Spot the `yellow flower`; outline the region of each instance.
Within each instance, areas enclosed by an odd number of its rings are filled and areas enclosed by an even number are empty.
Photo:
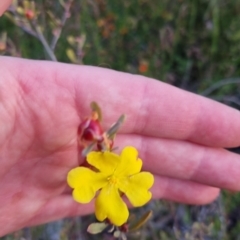
[[[69,186],[73,188],[73,198],[80,203],[89,203],[94,198],[97,191],[100,190],[100,191],[96,198],[95,205],[95,211],[96,217],[100,222],[108,218],[114,225],[119,226],[123,224],[127,221],[129,214],[127,206],[120,195],[125,194],[133,206],[137,207],[142,206],[150,200],[152,195],[148,190],[153,185],[154,179],[152,174],[148,172],[140,172],[142,165],[142,161],[138,157],[138,151],[133,147],[125,147],[121,153],[120,156],[114,153],[106,151],[107,152],[92,152],[87,155],[87,162],[98,170],[96,171],[90,170],[89,168],[83,167],[78,167],[71,170],[68,174],[67,179]]]

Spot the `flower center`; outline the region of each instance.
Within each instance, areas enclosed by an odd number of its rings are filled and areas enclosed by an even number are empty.
[[[109,184],[114,185],[116,185],[117,184],[119,180],[116,176],[112,175],[112,176],[108,178],[108,180]]]

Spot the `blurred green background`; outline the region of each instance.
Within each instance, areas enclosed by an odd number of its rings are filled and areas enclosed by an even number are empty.
[[[33,59],[52,59],[39,36],[38,28],[58,61],[79,64],[92,65],[149,76],[190,91],[215,99],[238,109],[240,108],[240,0],[124,0],[120,1],[108,0],[67,0],[63,1],[35,0],[34,4],[28,1],[16,1],[6,14],[0,19],[0,51],[1,55],[7,55]],[[214,203],[207,206],[187,206],[164,201],[153,201],[145,208],[154,210],[154,216],[141,231],[128,237],[131,239],[213,239],[240,240],[240,194],[225,192]],[[111,236],[92,237],[85,230],[87,226],[94,218],[89,216],[81,218],[66,219],[58,222],[32,228],[27,228],[0,239],[37,239],[41,240],[76,239],[112,239]]]

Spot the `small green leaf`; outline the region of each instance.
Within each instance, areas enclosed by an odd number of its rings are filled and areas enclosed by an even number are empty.
[[[5,31],[1,33],[0,36],[0,41],[6,44],[7,40],[7,31],[6,33]]]
[[[66,50],[66,54],[72,63],[77,63],[78,62],[75,52],[74,53],[73,49],[69,48]]]
[[[152,211],[149,211],[147,212],[136,222],[131,226],[130,225],[129,230],[130,232],[135,231],[142,227],[151,217],[152,215]]]
[[[13,16],[13,15],[8,12],[6,12],[5,11],[4,16],[6,16],[11,22],[16,23],[16,21]]]
[[[108,225],[109,224],[103,223],[93,223],[89,225],[87,229],[87,233],[88,232],[92,234],[97,234],[102,232]]]
[[[126,117],[124,116],[126,115],[121,115],[117,121],[118,122],[114,123],[106,133],[109,138],[115,137],[114,136],[119,129],[123,123]]]
[[[75,38],[71,35],[67,37],[67,42],[72,46],[74,46],[76,42]]]
[[[17,9],[16,9],[18,14],[23,15],[24,13],[24,9],[21,7],[17,7]]]
[[[30,9],[31,5],[30,1],[26,0],[24,0],[23,3],[24,10],[25,9]]]
[[[93,101],[94,102],[91,102],[90,106],[92,110],[93,111],[97,112],[98,116],[98,120],[101,121],[102,119],[102,112],[100,107],[97,103]]]
[[[116,230],[113,235],[115,238],[119,238],[121,235],[121,231],[117,230]]]
[[[81,154],[82,154],[83,157],[87,157],[85,156],[90,152],[91,152],[94,147],[96,143],[97,142],[94,142],[90,143],[87,147],[83,149]]]
[[[65,6],[65,2],[63,0],[59,0],[60,5],[64,8]]]

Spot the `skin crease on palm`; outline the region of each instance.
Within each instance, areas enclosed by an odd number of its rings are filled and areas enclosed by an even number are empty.
[[[93,204],[83,205],[74,202],[71,196],[71,190],[66,183],[66,177],[69,170],[79,165],[83,160],[79,157],[77,139],[77,129],[80,122],[90,114],[89,103],[96,100],[103,109],[104,117],[104,129],[109,128],[123,112],[127,118],[118,135],[115,145],[121,148],[127,145],[133,145],[139,150],[139,154],[144,164],[144,169],[153,172],[155,176],[155,182],[152,190],[154,198],[161,198],[189,204],[205,204],[211,202],[218,196],[220,188],[236,191],[240,191],[240,156],[223,149],[227,147],[235,147],[240,145],[240,115],[238,111],[208,99],[195,95],[158,81],[144,77],[101,68],[49,62],[18,59],[9,57],[0,57],[0,204],[0,236],[4,235],[24,227],[40,224],[69,216],[84,215],[93,211]],[[0,15],[7,6],[7,1],[0,1]]]

